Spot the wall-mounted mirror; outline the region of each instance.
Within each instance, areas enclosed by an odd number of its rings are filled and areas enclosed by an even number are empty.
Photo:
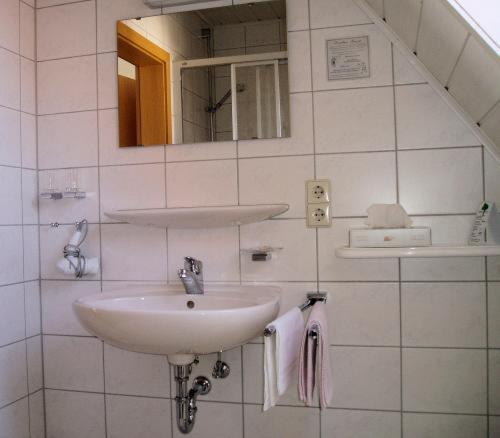
[[[119,129],[120,146],[159,145],[232,140],[277,138],[290,136],[287,37],[285,0],[274,0],[120,21],[117,26],[118,54]]]

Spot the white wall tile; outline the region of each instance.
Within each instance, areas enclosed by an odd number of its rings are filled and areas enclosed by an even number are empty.
[[[472,132],[459,118],[452,108],[448,106],[434,90],[427,83],[422,85],[400,86],[395,88],[397,119],[397,136],[399,149],[467,146],[480,145],[479,141]]]
[[[47,431],[47,437],[54,437],[91,438],[105,438],[105,420],[104,395],[100,394],[95,394],[63,391],[51,390],[46,390],[45,395]]]
[[[335,248],[347,245],[349,244],[349,228],[359,228],[365,226],[363,219],[334,219],[332,222],[332,228],[318,229],[319,280],[324,281],[393,281],[398,279],[398,266],[397,259],[343,259],[335,257]]]
[[[500,118],[500,103],[495,108],[490,111],[481,121],[481,127],[495,144],[500,144],[500,128],[498,122]]]
[[[36,170],[22,169],[22,195],[23,219],[23,224],[38,224],[38,177]]]
[[[85,56],[81,57],[51,61],[38,62],[37,86],[38,94],[38,111],[41,115],[46,114],[90,110],[97,109],[96,64],[96,56]],[[75,87],[76,82],[79,86]]]
[[[24,438],[29,436],[29,419],[28,402],[26,398],[14,403],[0,410],[0,423],[2,426],[2,435],[6,437],[20,437]]]
[[[42,388],[43,388],[43,382],[42,347],[41,336],[36,336],[26,340],[27,346],[27,358],[28,380],[28,384],[29,392],[32,393]]]
[[[213,40],[214,38],[214,50],[223,50],[228,49],[245,47],[245,27],[238,25],[224,25],[220,26],[215,26],[214,31]]]
[[[197,229],[170,229],[168,232],[168,258],[169,262],[168,271],[168,277],[170,281],[178,281],[177,270],[183,266],[185,256],[190,256],[202,260],[204,267],[204,279],[208,281],[239,281],[239,262],[238,239],[238,229],[235,227],[226,227],[224,228],[214,228],[201,230]]]
[[[260,46],[276,44],[280,44],[280,36],[279,21],[271,21],[267,22],[260,22],[247,24],[245,27],[245,46]],[[229,40],[233,41],[236,39],[231,36]]]
[[[0,225],[5,225],[22,224],[22,201],[21,168],[15,168],[0,166],[0,180],[3,182],[0,186]]]
[[[320,283],[320,290],[325,291],[329,294],[328,300],[329,340],[331,344],[340,345],[376,345],[396,346],[400,344],[399,322],[399,288],[397,283]]]
[[[412,65],[409,58],[408,60],[397,47],[393,46],[393,57],[394,79],[394,83],[397,85],[406,84],[425,83],[425,80],[417,71]]]
[[[0,107],[0,149],[2,152],[0,158],[0,164],[13,166],[17,166],[21,165],[21,150],[20,127],[20,112],[6,108]]]
[[[489,368],[489,413],[491,414],[500,415],[500,350],[491,350],[489,353],[489,358],[488,362]]]
[[[401,289],[402,337],[403,345],[407,346],[452,347],[486,347],[486,295],[484,283],[403,283]]]
[[[160,208],[165,207],[165,167],[163,163],[161,164],[156,164],[125,166],[109,166],[100,168],[100,181],[101,221],[106,222],[111,220],[103,213],[121,209]]]
[[[158,397],[170,397],[170,372],[168,363],[165,356],[136,353],[116,348],[106,344],[104,345],[105,371],[105,384],[107,393],[130,395]]]
[[[85,55],[95,53],[96,47],[96,19],[95,2],[80,2],[73,4],[63,5],[55,7],[39,9],[37,12],[37,59],[40,61],[51,59]]]
[[[19,53],[19,37],[20,33],[19,22],[20,12],[19,10],[20,6],[18,0],[3,0],[0,11],[0,46],[14,52]]]
[[[332,437],[353,438],[362,437],[385,438],[399,438],[401,435],[401,414],[394,412],[358,411],[328,409],[321,412],[322,432],[322,436]]]
[[[487,258],[488,278],[490,280],[500,281],[500,257],[496,256],[498,257],[489,257]]]
[[[392,87],[383,87],[348,90],[343,90],[314,93],[314,112],[316,149],[317,153],[393,150],[395,146],[394,125],[394,99]]]
[[[24,113],[21,113],[21,139],[22,161],[22,166],[33,169],[37,168],[37,136],[36,117],[32,115]]]
[[[39,391],[29,396],[29,425],[31,434],[31,438],[43,438],[45,435],[45,425],[44,402],[44,391]]]
[[[465,148],[461,149],[414,151],[403,151],[399,153],[398,160],[400,202],[409,214],[471,213],[476,211],[478,204],[482,199],[481,156],[481,148]]]
[[[20,109],[20,60],[19,56],[0,47],[0,76],[2,79],[2,87],[0,87],[0,105],[6,106],[13,109]]]
[[[313,152],[313,116],[312,93],[295,93],[290,95],[290,115],[291,137],[279,139],[251,140],[238,141],[238,154],[239,158],[248,157],[309,154]]]
[[[117,53],[107,53],[105,54],[101,54],[97,56],[98,80],[98,108],[116,108],[118,104],[117,61]]]
[[[0,252],[0,285],[5,284],[9,284],[19,282],[23,280],[23,256],[22,233],[22,226],[0,226],[0,241],[4,250]]]
[[[103,275],[103,280],[166,280],[167,264],[166,231],[162,229],[141,227],[125,224],[110,224],[101,226],[102,239]]]
[[[204,160],[216,160],[236,158],[236,142],[230,141],[222,141],[220,142],[213,142],[205,143],[205,142],[190,144],[168,145],[166,148],[166,161],[169,162],[185,161]]]
[[[305,217],[305,181],[314,178],[314,156],[302,156],[298,157],[262,158],[239,160],[239,177],[240,203],[244,205],[288,203],[291,209],[284,213],[279,217],[288,217],[301,218]]]
[[[22,111],[32,114],[36,114],[36,67],[35,62],[24,58],[20,58],[21,76],[21,86],[20,107]]]
[[[237,192],[237,165],[235,160],[222,160],[218,161],[195,162],[177,163],[168,163],[166,167],[167,202],[168,207],[210,206],[217,205],[235,205],[238,203]]]
[[[467,43],[452,75],[449,82],[449,90],[451,94],[463,107],[472,117],[475,121],[479,121],[497,102],[500,98],[500,79],[498,76],[498,64],[490,51],[473,36],[467,40]]]
[[[43,334],[73,335],[90,335],[82,326],[73,311],[72,306],[73,302],[79,298],[94,294],[99,293],[101,289],[98,281],[85,281],[81,282],[75,281],[42,281],[42,308]]]
[[[368,207],[374,203],[396,203],[396,171],[395,154],[391,152],[380,152],[378,153],[367,153],[324,155],[317,156],[317,178],[326,178],[331,180],[332,186],[331,194],[332,204],[331,215],[335,217],[350,216],[364,216]]]
[[[286,18],[288,31],[308,30],[309,26],[309,4],[307,0],[288,0],[286,5],[287,9],[287,16]]]
[[[460,350],[418,349],[412,348],[403,350],[403,409],[407,411],[439,412],[479,414],[486,413],[486,352],[478,350]]]
[[[38,156],[40,169],[52,169],[60,167],[72,167],[93,166],[97,165],[98,160],[97,111],[87,111],[72,113],[42,116],[38,117]]]
[[[57,261],[62,258],[63,247],[68,243],[75,230],[74,225],[61,225],[55,229],[49,226],[40,226],[40,233],[41,263],[41,279],[64,279],[62,280],[74,279],[74,276],[61,273],[56,266]],[[88,258],[99,257],[100,252],[99,235],[99,230],[97,225],[89,225],[87,237],[81,246],[82,254]],[[98,275],[86,275],[83,280],[94,280],[100,276]]]
[[[249,405],[244,405],[245,427],[245,438],[272,438],[280,436],[300,436],[304,437],[308,436],[315,437],[319,436],[319,412],[317,409],[301,407],[285,407],[279,406],[263,413],[261,406]]]
[[[422,0],[384,0],[384,5],[385,17],[388,24],[392,29],[404,42],[411,50],[415,49],[420,16],[422,4]]]
[[[0,348],[0,406],[11,403],[27,394],[27,378],[26,355],[26,341],[22,341]]]
[[[20,54],[30,59],[35,60],[35,12],[34,8],[21,1],[19,4],[20,10]]]
[[[158,399],[150,399],[142,397],[119,396],[107,395],[106,400],[107,434],[107,438],[140,438],[146,436],[149,438],[162,438],[170,435],[171,425],[171,404],[170,400]]]
[[[41,317],[40,306],[41,306],[39,281],[24,282],[25,305],[26,325],[26,336],[30,337],[41,333]]]
[[[498,207],[500,204],[500,165],[491,154],[485,151],[484,158],[484,171],[485,183],[486,199],[495,202]]]
[[[451,14],[446,5],[440,2],[425,0],[423,4],[420,22],[420,30],[418,36],[416,51],[419,59],[424,63],[428,70],[444,85],[447,81],[457,60],[467,35],[467,31],[464,25],[455,14]],[[435,43],[439,40],[439,44]]]
[[[373,409],[400,410],[400,352],[398,348],[350,347],[330,347],[332,374],[334,387],[331,407]]]
[[[38,279],[40,275],[40,271],[39,267],[40,263],[39,240],[39,230],[37,225],[28,225],[23,227],[23,250],[24,272],[24,280],[30,281]]]
[[[73,223],[84,218],[91,222],[97,222],[99,217],[98,169],[94,167],[75,169],[78,173],[78,183],[80,190],[86,192],[86,197],[82,199],[64,198],[55,202],[49,199],[40,199],[39,204],[40,222],[46,224],[54,222],[67,223]],[[67,169],[61,170],[39,171],[39,192],[47,191],[49,178],[51,174],[54,178],[57,189],[64,192],[67,187],[71,185],[71,171]]]
[[[7,286],[0,287],[0,345],[5,345],[24,339],[25,335],[24,306],[24,289],[23,284],[16,284]]]
[[[500,283],[496,282],[488,282],[488,337],[489,347],[496,348],[500,348]]]
[[[118,110],[112,109],[110,110],[102,110],[98,112],[99,128],[99,157],[101,165],[151,163],[164,161],[164,146],[134,147],[119,147],[118,132]]]
[[[309,31],[300,31],[298,32],[292,32],[288,34],[288,42],[287,40],[289,57],[289,84],[290,92],[298,92],[309,91],[312,89],[311,74],[311,60],[310,37]]]
[[[337,0],[333,1],[329,0],[317,0],[310,3],[310,15],[311,29],[341,26],[353,25],[371,23],[369,18],[355,3],[348,0]]]
[[[97,48],[99,53],[106,52],[116,51],[116,22],[123,19],[156,15],[161,13],[161,9],[152,9],[141,2],[117,0],[97,0]]]
[[[312,43],[313,85],[313,90],[321,90],[360,87],[392,85],[392,77],[391,44],[375,24],[366,24],[368,25],[348,26],[348,27],[313,30],[311,35]],[[369,36],[370,58],[370,77],[366,78],[336,80],[328,81],[328,75],[326,49],[326,40],[350,37],[358,37],[360,36]]]
[[[424,436],[427,438],[442,438],[446,437],[461,438],[470,438],[482,436],[486,436],[487,424],[487,417],[469,415],[465,416],[455,415],[406,413],[403,416],[403,432],[405,437],[410,438],[420,438]]]
[[[196,421],[196,425],[190,433],[191,438],[205,438],[208,436],[213,436],[219,438],[243,438],[243,423],[242,406],[235,404],[223,404],[216,402],[206,402],[199,399],[197,403],[198,408]],[[179,431],[177,427],[173,427],[173,438],[180,438],[186,436]],[[172,403],[173,419],[175,416],[175,404]],[[244,435],[248,438],[248,435]]]
[[[44,383],[47,388],[84,391],[102,392],[104,388],[103,353],[103,346],[102,341],[92,338],[61,336],[54,336],[44,335],[43,340],[44,362]]]
[[[249,255],[241,255],[241,269],[243,281],[312,281],[316,280],[315,230],[306,227],[304,219],[295,219],[293,220],[271,220],[259,223],[242,226],[240,245],[241,249],[252,248],[263,246],[268,246],[282,249],[275,254],[272,259],[264,263],[254,262]]]
[[[405,281],[462,281],[485,280],[485,267],[484,260],[479,257],[449,257],[444,258],[409,258],[401,259],[401,278]],[[457,216],[420,216],[411,218],[414,226],[430,227],[433,245],[467,245],[474,218],[474,216]]]

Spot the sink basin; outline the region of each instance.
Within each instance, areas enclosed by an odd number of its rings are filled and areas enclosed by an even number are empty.
[[[181,365],[193,362],[195,354],[206,354],[229,349],[242,345],[261,334],[266,324],[275,318],[279,310],[280,288],[268,286],[241,286],[206,286],[204,295],[187,295],[181,285],[150,289],[145,288],[123,289],[84,297],[74,302],[73,308],[82,325],[90,332],[105,342],[123,349],[139,352],[167,355],[169,362],[175,365]]]

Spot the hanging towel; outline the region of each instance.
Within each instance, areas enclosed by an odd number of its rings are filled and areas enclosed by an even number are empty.
[[[265,380],[264,387],[264,411],[275,405],[279,397],[285,393],[294,377],[297,370],[303,330],[304,330],[304,321],[301,310],[296,307],[268,324],[267,328],[274,327],[276,333],[264,338],[264,376]]]
[[[308,406],[312,405],[314,389],[317,382],[320,399],[320,404],[321,408],[326,408],[331,401],[333,389],[330,362],[326,303],[318,302],[313,306],[307,323],[303,333],[300,355],[299,372],[299,398]],[[314,339],[309,336],[309,331],[315,327],[318,334],[318,338]]]

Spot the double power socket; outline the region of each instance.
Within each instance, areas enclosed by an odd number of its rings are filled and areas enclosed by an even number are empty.
[[[319,180],[310,180],[306,182],[306,196],[307,218],[307,227],[330,227],[331,225],[330,209],[331,205],[331,195],[330,197],[331,187],[330,180],[324,179]]]

